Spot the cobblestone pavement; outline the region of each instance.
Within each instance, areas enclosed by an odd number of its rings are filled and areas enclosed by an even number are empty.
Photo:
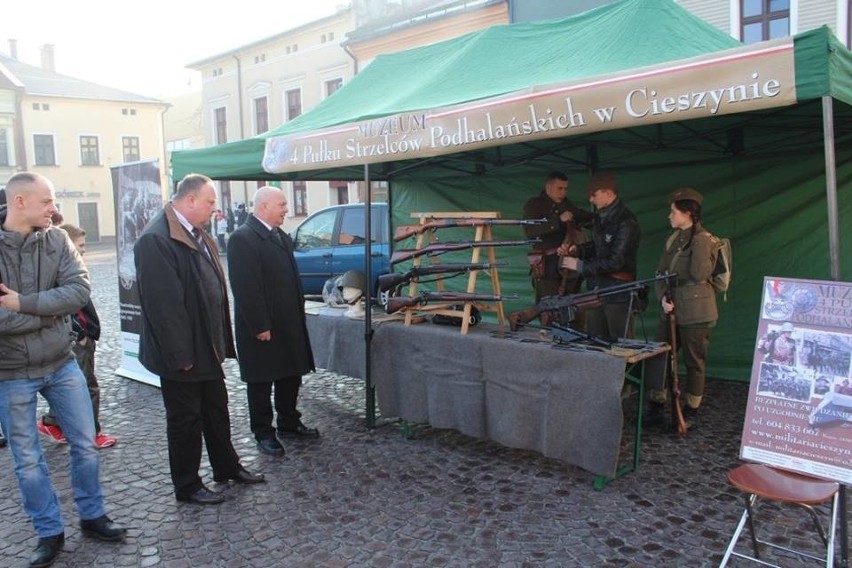
[[[741,495],[727,484],[726,472],[737,464],[747,385],[718,381],[710,382],[700,429],[683,440],[663,431],[645,432],[640,469],[595,492],[592,474],[532,452],[515,450],[445,430],[416,426],[410,439],[403,439],[399,425],[383,418],[375,430],[365,428],[364,393],[361,381],[321,371],[306,378],[299,404],[306,422],[323,432],[320,440],[288,442],[286,458],[259,455],[249,431],[244,389],[233,361],[226,363],[234,444],[246,467],[267,474],[268,483],[257,486],[225,486],[229,500],[220,506],[201,507],[175,502],[169,481],[163,407],[158,389],[113,375],[120,360],[115,253],[109,243],[91,246],[87,259],[105,334],[98,346],[97,365],[102,392],[101,418],[105,431],[120,438],[117,446],[102,450],[102,478],[110,516],[131,528],[127,543],[114,545],[84,539],[80,534],[69,485],[67,447],[42,440],[66,520],[66,545],[55,566],[278,567],[508,567],[706,567],[718,565],[741,509]],[[0,566],[23,566],[37,539],[21,507],[9,451],[0,449]],[[808,525],[796,514],[770,527],[775,542],[812,543]],[[782,557],[782,566],[806,565]],[[628,457],[630,440],[625,435],[624,458]],[[214,487],[208,467],[202,475]]]

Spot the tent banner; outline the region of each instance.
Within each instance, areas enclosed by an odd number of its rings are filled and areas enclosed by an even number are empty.
[[[273,137],[266,140],[263,169],[272,174],[429,157],[496,146],[674,121],[680,121],[787,106],[796,103],[793,39],[786,38],[727,51],[579,81],[531,87],[515,93],[434,110],[403,113],[297,134]]]
[[[133,247],[147,224],[163,207],[159,162],[153,160],[125,164],[111,167],[114,197],[117,238],[117,254],[119,281],[119,309],[121,330],[122,352],[121,366],[114,372],[118,375],[159,387],[159,378],[144,368],[138,358],[142,316],[135,266]]]
[[[741,446],[741,458],[848,484],[852,483],[852,283],[767,277],[764,281],[761,312]]]

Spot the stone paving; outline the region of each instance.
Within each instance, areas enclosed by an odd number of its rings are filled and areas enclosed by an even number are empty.
[[[114,546],[81,537],[69,487],[67,447],[42,440],[67,523],[65,549],[54,566],[268,567],[389,568],[416,567],[604,567],[710,567],[718,564],[741,511],[741,495],[726,483],[726,472],[737,464],[747,385],[713,380],[709,385],[700,429],[683,440],[663,431],[646,431],[640,469],[595,492],[591,473],[528,451],[514,450],[449,431],[416,426],[410,439],[402,438],[399,424],[380,417],[376,430],[365,428],[364,390],[360,380],[321,371],[306,378],[299,404],[306,423],[321,430],[320,440],[287,442],[284,459],[259,454],[249,431],[244,389],[234,361],[226,363],[234,443],[247,468],[265,473],[269,482],[255,487],[214,485],[205,459],[203,477],[214,487],[227,491],[227,503],[209,508],[175,502],[169,481],[163,407],[158,389],[112,374],[120,360],[115,255],[110,243],[91,246],[87,258],[105,333],[98,347],[97,366],[102,392],[101,420],[105,431],[120,438],[117,447],[101,450],[102,476],[109,515],[130,527],[128,542]],[[37,539],[22,509],[8,449],[0,450],[0,567],[25,566]],[[772,524],[768,535],[774,542],[810,545],[813,541],[803,516],[795,513]],[[809,565],[781,556],[781,565],[795,567]],[[630,438],[625,435],[623,456],[629,458]]]

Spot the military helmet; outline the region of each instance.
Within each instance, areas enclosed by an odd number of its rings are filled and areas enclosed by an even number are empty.
[[[363,272],[355,270],[349,270],[342,275],[338,283],[338,288],[342,290],[344,288],[349,287],[358,289],[362,291],[362,293],[366,291],[366,278]]]

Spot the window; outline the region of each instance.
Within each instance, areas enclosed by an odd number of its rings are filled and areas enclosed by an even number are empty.
[[[0,166],[7,166],[11,165],[9,159],[8,149],[7,130],[5,129],[0,129]]]
[[[35,161],[35,165],[40,166],[51,166],[56,165],[56,162],[53,135],[36,134],[33,137]]]
[[[337,217],[337,210],[330,210],[319,213],[300,226],[296,236],[295,248],[302,249],[328,247],[332,245],[332,241],[335,224]],[[304,182],[294,182],[294,186],[298,183],[304,184]]]
[[[326,43],[327,39],[326,38],[326,34],[322,34],[321,37],[321,43]]]
[[[269,130],[268,111],[268,101],[267,97],[262,97],[260,98],[254,99],[254,107],[256,134],[260,134]]]
[[[301,89],[286,90],[287,121],[291,120],[302,114],[301,95]]]
[[[329,186],[336,196],[338,204],[349,204],[348,191],[348,183],[344,181],[330,181]]]
[[[122,137],[123,162],[126,163],[140,161],[139,137]]]
[[[788,36],[790,32],[790,0],[740,0],[741,16],[741,39],[746,44]]]
[[[99,159],[98,142],[98,138],[95,136],[80,136],[80,163],[84,166],[96,166],[100,165]]]
[[[328,37],[328,41],[332,41],[334,38],[334,32],[329,32]]]
[[[223,107],[219,107],[214,110],[215,122],[215,140],[216,144],[221,144],[226,143],[228,139],[227,134],[226,109]]]
[[[293,214],[296,216],[307,216],[307,196],[306,183],[303,181],[293,181]]]
[[[342,78],[339,78],[330,80],[324,82],[325,88],[325,97],[331,96],[335,92],[341,87],[343,82]]]
[[[41,109],[40,103],[33,103],[32,106],[33,110],[40,110],[40,107]]]

